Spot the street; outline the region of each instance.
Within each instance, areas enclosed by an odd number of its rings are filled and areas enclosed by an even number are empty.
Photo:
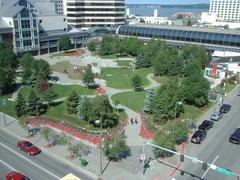
[[[215,165],[229,170],[235,173],[240,174],[240,170],[239,166],[240,160],[240,148],[238,145],[228,142],[230,136],[236,128],[240,126],[239,114],[240,112],[240,97],[237,96],[237,89],[236,87],[232,93],[227,97],[225,97],[224,102],[232,105],[232,109],[228,114],[224,114],[223,118],[218,121],[219,122],[214,122],[213,128],[208,131],[207,137],[202,144],[196,144],[190,143],[186,149],[185,154],[199,159],[210,164],[216,157]],[[183,164],[180,169],[181,169],[185,172],[182,176],[179,171],[175,179],[180,180],[189,180],[200,179],[205,172],[202,168],[202,164],[198,163],[196,164],[185,158],[185,162]],[[225,180],[237,179],[237,176],[228,176],[215,171],[210,169],[207,173],[204,179],[210,180],[214,180],[218,179],[221,180]],[[210,118],[210,114],[206,113],[203,118],[208,119]]]
[[[68,173],[72,173],[82,179],[90,180],[90,178],[83,174],[74,167],[71,167],[63,162],[58,160],[43,152],[35,156],[30,156],[25,153],[17,148],[16,143],[19,140],[14,137],[0,129],[0,176],[3,180],[5,176],[12,171],[19,171],[33,180],[45,179],[48,180],[54,180],[59,179]]]

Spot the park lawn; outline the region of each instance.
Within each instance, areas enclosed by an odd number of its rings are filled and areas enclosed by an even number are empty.
[[[118,66],[128,67],[132,65],[129,64],[133,61],[129,60],[118,60],[114,61],[117,62]]]
[[[161,84],[164,84],[168,83],[168,82],[170,78],[166,76],[154,76],[154,80]]]
[[[116,94],[112,96],[112,98],[113,102],[117,100],[119,100],[120,104],[129,108],[135,111],[140,111],[142,110],[144,106],[144,102],[146,95],[146,91],[136,92],[130,91],[132,92],[125,92]]]
[[[65,52],[63,51],[59,52],[58,52],[50,54],[50,58],[61,56],[64,56],[65,54]]]
[[[100,56],[102,59],[117,59],[117,56],[115,55],[104,55]]]
[[[107,83],[107,86],[110,87],[118,89],[128,89],[133,88],[132,85],[131,78],[132,78],[134,74],[138,74],[141,78],[142,82],[142,87],[146,87],[146,86],[150,85],[150,83],[146,77],[147,75],[148,74],[152,72],[152,70],[153,69],[149,68],[136,69],[134,73],[133,74],[132,68],[103,68],[100,77],[101,79],[105,79]]]
[[[66,61],[61,61],[63,62],[59,62],[55,64],[50,66],[51,70],[54,71],[62,73],[65,73],[65,70],[70,68],[72,65],[71,66],[70,62]]]
[[[95,91],[94,89],[89,89],[85,87],[83,87],[79,85],[66,85],[52,84],[53,89],[56,94],[57,94],[57,98],[60,98],[67,97],[70,93],[73,89],[74,90],[80,95],[92,95],[96,92]],[[27,98],[29,93],[32,90],[30,89],[34,89],[34,90],[37,95],[40,95],[38,91],[34,88],[32,88],[29,86],[24,86],[21,90],[22,95],[26,98]]]
[[[207,111],[216,103],[213,102],[211,102],[207,105],[209,106],[204,109],[198,108],[198,107],[185,104],[183,105],[184,107],[184,112],[185,113],[181,114],[180,118],[183,119],[191,119],[196,122],[196,119],[197,121],[199,117]]]

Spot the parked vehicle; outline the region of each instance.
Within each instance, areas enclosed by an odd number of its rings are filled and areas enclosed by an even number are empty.
[[[231,105],[227,104],[223,104],[220,108],[220,110],[219,111],[223,113],[228,113],[231,109]]]
[[[207,131],[196,131],[193,135],[191,139],[191,142],[199,144],[201,144],[204,139],[205,139],[207,135]]]
[[[208,120],[204,120],[200,126],[199,124],[198,130],[205,131],[211,129],[213,126],[214,122]]]
[[[22,174],[18,172],[14,171],[6,175],[6,180],[29,180],[31,179]]]
[[[237,128],[231,136],[230,135],[229,142],[236,144],[238,144],[239,146],[240,142],[240,128]]]
[[[211,120],[217,121],[221,119],[223,116],[222,112],[214,112],[211,117]]]
[[[21,150],[22,150],[30,155],[35,155],[40,153],[41,151],[38,147],[34,146],[31,142],[23,140],[17,143],[17,147]]]

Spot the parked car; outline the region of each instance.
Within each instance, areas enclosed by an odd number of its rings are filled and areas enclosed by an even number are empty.
[[[231,109],[231,105],[227,104],[223,104],[220,108],[220,110],[219,111],[223,113],[228,113]]]
[[[211,120],[217,121],[221,119],[223,116],[222,112],[214,112],[211,117]]]
[[[14,171],[6,175],[6,180],[29,180],[31,179],[22,174],[18,172]]]
[[[240,128],[237,128],[231,136],[230,135],[229,142],[236,144],[238,144],[239,146],[240,142]]]
[[[199,124],[198,130],[200,130],[205,131],[211,129],[213,126],[214,122],[208,120],[204,120],[200,126]]]
[[[21,150],[22,150],[30,155],[35,155],[40,153],[41,151],[38,147],[34,146],[31,142],[23,140],[17,143],[17,147]]]
[[[191,139],[191,142],[199,144],[201,144],[204,139],[205,139],[207,135],[207,131],[196,131],[193,135]]]

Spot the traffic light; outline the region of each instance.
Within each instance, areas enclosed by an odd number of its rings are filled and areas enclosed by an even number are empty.
[[[202,169],[206,171],[208,168],[208,164],[207,163],[203,163],[202,165]]]
[[[180,154],[180,162],[184,162],[184,155],[182,154]]]

